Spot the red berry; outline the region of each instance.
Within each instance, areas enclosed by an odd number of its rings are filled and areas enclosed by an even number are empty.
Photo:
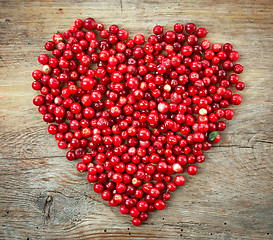
[[[86,171],[87,168],[85,163],[81,162],[77,164],[77,169],[79,172],[83,172]]]
[[[242,97],[238,94],[233,94],[235,95],[232,95],[231,99],[231,103],[235,105],[239,105],[242,101]]]
[[[200,28],[196,31],[198,32],[196,33],[199,38],[203,38],[206,37],[207,33],[205,28]]]
[[[134,41],[136,45],[142,45],[145,41],[145,37],[141,34],[137,34],[134,38]]]
[[[38,62],[44,65],[45,64],[47,64],[49,60],[49,57],[45,54],[41,54],[38,58]]]
[[[186,32],[190,34],[193,34],[196,30],[196,25],[193,23],[187,23],[185,27]]]
[[[181,186],[184,185],[185,181],[185,178],[182,176],[181,175],[177,175],[174,180],[174,182],[177,186]]]
[[[163,33],[163,27],[159,25],[157,26],[155,26],[153,30],[154,34],[159,35]]]
[[[133,218],[132,222],[134,224],[132,225],[139,226],[143,223],[142,222],[139,218]]]
[[[189,165],[187,171],[190,175],[195,175],[197,172],[197,167],[194,165]]]
[[[161,210],[165,209],[165,202],[159,199],[155,201],[154,205],[157,210]]]
[[[83,23],[83,27],[88,30],[92,30],[95,29],[96,25],[96,23],[94,19],[92,18],[88,18],[84,20]]]
[[[137,204],[137,209],[141,212],[146,212],[147,211],[149,206],[147,202],[143,200],[140,200]]]

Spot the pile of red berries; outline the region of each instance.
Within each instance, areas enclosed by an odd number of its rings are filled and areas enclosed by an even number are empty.
[[[239,94],[233,94],[230,88],[233,84],[237,90],[243,90],[245,86],[238,76],[243,70],[242,65],[234,63],[239,59],[239,55],[229,43],[222,45],[218,43],[212,44],[208,40],[199,41],[206,36],[206,28],[197,29],[195,24],[189,23],[184,26],[180,23],[176,23],[173,30],[164,32],[162,26],[153,27],[153,35],[149,36],[147,45],[143,35],[138,34],[132,39],[128,39],[128,32],[112,24],[107,31],[101,23],[96,23],[93,18],[88,18],[83,21],[79,19],[75,20],[75,25],[63,33],[53,34],[53,40],[46,43],[45,48],[51,55],[41,54],[37,61],[42,64],[41,70],[35,70],[32,74],[34,81],[31,88],[41,92],[33,100],[46,123],[50,123],[47,131],[56,137],[60,149],[68,149],[66,156],[68,160],[82,159],[77,165],[78,172],[88,171],[87,179],[94,184],[93,188],[96,193],[100,193],[103,200],[108,201],[110,206],[119,206],[121,214],[131,214],[133,224],[137,226],[148,219],[148,212],[165,209],[165,202],[171,198],[171,193],[185,183],[185,178],[180,174],[186,169],[189,175],[197,174],[197,164],[205,161],[204,151],[208,150],[222,138],[219,133],[227,128],[223,119],[231,120],[234,114],[233,110],[229,109],[230,104],[237,105],[243,100]]]

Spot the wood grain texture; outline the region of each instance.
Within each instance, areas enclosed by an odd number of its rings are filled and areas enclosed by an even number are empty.
[[[273,70],[273,7],[272,0],[222,1],[205,0],[189,1],[172,0],[140,1],[111,0],[101,1],[26,1],[12,0],[0,2],[0,169],[0,187],[1,191],[0,204],[0,239],[234,239],[273,239],[273,158],[273,84],[272,80]],[[127,29],[131,36],[140,32],[146,35],[151,34],[153,26],[160,24],[169,29],[177,22],[186,23],[192,21],[209,30],[208,40],[222,43],[231,42],[241,54],[240,63],[246,68],[240,79],[246,83],[246,89],[242,94],[244,101],[240,106],[234,107],[236,114],[223,134],[221,143],[213,147],[206,155],[206,162],[200,165],[200,172],[194,177],[190,177],[186,185],[174,194],[165,211],[152,213],[149,221],[139,228],[133,227],[128,216],[122,216],[117,209],[107,207],[100,197],[91,191],[92,186],[75,169],[76,162],[66,161],[64,151],[59,150],[53,137],[47,134],[46,127],[32,102],[35,92],[30,88],[32,70],[39,66],[36,59],[38,55],[42,51],[44,42],[48,40],[56,30],[63,31],[70,27],[76,18],[92,16],[106,26],[115,23]]]

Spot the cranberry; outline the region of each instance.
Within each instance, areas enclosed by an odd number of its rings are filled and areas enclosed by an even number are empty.
[[[157,210],[161,210],[165,209],[165,202],[159,199],[155,201],[154,206]]]
[[[245,87],[245,86],[244,82],[237,82],[236,85],[236,89],[240,91],[242,91]]]
[[[232,95],[231,99],[231,103],[235,105],[239,105],[242,101],[242,97],[238,94],[233,94],[235,95]]]
[[[177,186],[181,186],[184,185],[185,181],[185,178],[182,176],[181,175],[177,175],[174,180],[174,182]]]
[[[196,30],[196,25],[193,23],[187,23],[185,27],[186,32],[190,34],[193,34]]]
[[[139,226],[143,223],[142,222],[139,218],[133,218],[132,222],[134,224],[132,225]]]
[[[189,165],[187,171],[190,175],[195,175],[197,172],[197,167],[194,165]]]
[[[81,162],[77,164],[77,170],[80,172],[86,171],[87,168],[85,163]]]
[[[135,44],[140,45],[142,45],[145,41],[145,37],[141,34],[137,34],[134,38],[134,40]]]
[[[141,212],[146,212],[147,211],[149,206],[147,202],[143,200],[140,200],[137,204],[137,209]]]
[[[47,43],[46,41],[45,48],[47,51],[50,51],[54,50],[55,47],[55,43],[52,41],[48,41]]]
[[[206,29],[204,28],[200,28],[196,31],[198,32],[196,33],[199,38],[203,38],[206,37],[207,33]]]
[[[84,20],[83,23],[83,27],[88,30],[92,30],[95,29],[96,25],[96,23],[94,19],[92,18],[88,18]]]

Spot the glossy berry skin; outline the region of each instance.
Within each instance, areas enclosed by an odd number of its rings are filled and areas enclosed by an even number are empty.
[[[193,34],[196,30],[196,25],[193,23],[187,23],[185,27],[186,32],[190,34]]]
[[[44,65],[48,63],[49,59],[49,58],[46,54],[42,54],[38,57],[38,61],[39,63]]]
[[[238,94],[234,94],[231,98],[231,103],[235,105],[237,105],[241,104],[242,100],[242,97]]]
[[[84,20],[83,23],[83,27],[88,30],[92,30],[95,29],[96,25],[96,23],[94,19],[92,18],[88,18]]]
[[[41,95],[36,96],[33,100],[33,104],[37,106],[41,106],[44,102],[45,100],[43,96]]]
[[[234,115],[234,111],[230,109],[226,109],[225,112],[224,117],[226,118],[224,119],[231,120],[232,119]]]
[[[145,41],[145,37],[141,34],[137,34],[134,38],[134,40],[135,44],[140,45],[142,45]]]
[[[138,132],[138,136],[139,140],[144,141],[146,141],[150,139],[151,134],[149,130],[147,129],[142,129]]]
[[[83,172],[86,171],[87,168],[85,163],[81,162],[77,164],[77,169],[79,172]]]
[[[187,171],[190,175],[195,175],[197,172],[197,167],[194,165],[189,165]]]
[[[164,201],[160,200],[156,200],[154,204],[154,205],[157,210],[161,210],[165,209],[166,204],[165,203]]]
[[[142,222],[139,218],[133,218],[132,222],[134,224],[132,225],[139,226],[143,223]]]
[[[184,185],[185,181],[185,178],[182,176],[181,175],[177,175],[174,180],[174,182],[177,186],[181,186]]]
[[[147,202],[142,200],[140,201],[139,201],[137,205],[137,209],[141,212],[146,212],[147,211],[149,206]]]
[[[94,183],[93,189],[96,193],[100,193],[104,190],[104,186],[100,183],[96,183],[95,185]]]
[[[245,86],[244,82],[238,82],[236,85],[236,89],[240,91],[242,91],[245,87]]]

